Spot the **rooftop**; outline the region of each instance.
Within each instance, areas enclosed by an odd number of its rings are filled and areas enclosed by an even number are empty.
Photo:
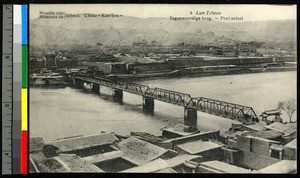
[[[243,123],[243,127],[253,130],[258,131],[262,131],[264,127],[264,126],[259,123],[253,123],[249,125],[244,125]]]
[[[274,109],[276,110],[267,110],[262,113],[262,114],[271,115],[276,115],[281,114],[281,111],[278,109]]]
[[[175,157],[165,160],[159,158],[147,163],[137,167],[132,168],[122,171],[123,172],[137,172],[143,173],[154,172],[168,172],[173,171],[173,174],[175,171],[171,168],[177,166],[184,163],[186,161],[194,160],[195,159],[199,159],[203,157],[199,156],[193,155],[182,154],[184,155],[179,155]]]
[[[224,173],[251,173],[252,171],[239,167],[225,163],[218,161],[206,161],[208,162],[204,162],[200,163],[200,166],[210,169],[216,170],[217,172]]]
[[[189,142],[182,144],[176,146],[184,150],[190,154],[198,154],[202,152],[218,148],[222,147],[223,145],[218,144],[210,141],[205,141],[199,140],[197,141]]]
[[[265,130],[267,131],[253,132],[242,133],[242,135],[250,135],[256,137],[258,137],[266,139],[275,139],[279,137],[282,137],[283,134],[279,132],[272,130]]]
[[[164,160],[165,161],[167,162],[170,167],[174,167],[184,163],[185,161],[189,161],[198,160],[202,159],[202,156],[194,155],[182,154],[177,156],[176,156],[172,158]]]
[[[269,125],[265,126],[264,127],[271,130],[277,131],[284,134],[289,134],[293,132],[296,132],[297,128],[297,124],[295,123],[289,123],[285,124],[277,122],[275,122]]]
[[[297,170],[297,166],[296,161],[288,160],[282,160],[280,161],[275,163],[260,170],[261,172],[266,173],[273,173],[271,174],[278,173],[287,173],[296,172]]]
[[[177,134],[183,136],[191,135],[192,134],[198,133],[201,131],[197,130],[190,130],[190,127],[186,125],[180,124],[176,124],[174,125],[168,126],[161,129],[163,131],[165,131]]]
[[[102,134],[87,136],[83,136],[65,139],[54,141],[45,144],[50,145],[52,145],[58,148],[61,152],[65,152],[69,151],[76,150],[93,147],[94,146],[99,146],[104,145],[111,144],[119,140],[117,138],[113,133],[100,133]]]
[[[155,145],[136,138],[135,137],[131,137],[129,138],[124,140],[116,144],[116,147],[124,153],[123,157],[128,160],[138,165],[140,165],[158,158],[164,154],[168,152],[169,151],[165,149]]]
[[[105,172],[93,164],[88,163],[84,160],[78,156],[74,154],[61,154],[54,158],[56,159],[56,160],[65,166],[70,169],[71,172]]]
[[[34,138],[30,138],[30,144],[29,142],[30,150],[29,148],[30,152],[38,151],[41,151],[44,145],[44,141],[43,137],[32,137]]]
[[[121,172],[132,173],[148,173],[156,171],[167,168],[169,168],[169,165],[163,160],[159,158],[160,159],[157,159],[153,161],[147,163],[140,166],[131,168],[123,171]]]
[[[296,149],[297,147],[297,139],[295,139],[285,145],[284,147],[287,147]]]

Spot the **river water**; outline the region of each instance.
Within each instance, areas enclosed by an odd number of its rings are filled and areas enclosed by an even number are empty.
[[[87,135],[100,133],[101,131],[112,132],[125,135],[129,135],[131,131],[139,131],[148,132],[157,135],[161,134],[160,128],[176,123],[183,123],[183,107],[173,105],[155,100],[155,111],[154,115],[143,114],[142,109],[142,97],[137,95],[123,92],[123,105],[113,101],[111,95],[111,89],[101,86],[100,91],[100,95],[93,94],[87,90],[67,87],[58,89],[30,88],[30,131],[30,137],[41,136],[46,140],[51,140],[64,137],[79,135]],[[292,98],[296,98],[296,71],[292,72],[285,72],[263,73],[237,75],[168,79],[160,79],[138,82],[153,87],[158,87],[188,93],[193,97],[206,97],[244,105],[252,107],[258,116],[265,110],[275,109],[279,101],[283,101]],[[234,121],[200,112],[198,112],[198,128],[202,131],[215,130],[219,130],[223,131],[228,130]],[[287,117],[284,113],[283,120],[288,121]]]

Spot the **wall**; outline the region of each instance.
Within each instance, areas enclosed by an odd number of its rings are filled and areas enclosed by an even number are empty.
[[[251,138],[238,135],[237,136],[237,142],[236,144],[238,149],[246,151],[252,151],[250,150],[251,148]]]
[[[270,145],[271,143],[275,143],[275,141],[270,140],[266,139],[253,137],[249,137],[237,135],[237,148],[244,151],[249,151],[263,155],[268,156],[270,156],[269,149],[270,149]]]
[[[270,156],[269,150],[270,144],[271,143],[265,140],[261,140],[253,138],[252,137],[252,142],[251,149],[252,147],[252,152],[260,154],[267,156]]]
[[[234,139],[229,139],[228,137],[227,141],[226,146],[227,144],[227,147],[233,148],[237,148],[237,141],[233,140]]]
[[[283,159],[292,160],[296,160],[296,156],[297,158],[296,154],[297,150],[292,148],[286,147],[284,147],[283,155]]]
[[[239,162],[241,158],[242,152],[241,150],[232,149],[224,147],[220,148],[223,150],[223,162],[229,163],[235,165],[237,165]]]
[[[136,71],[136,73],[144,73],[142,74],[151,73],[159,73],[170,72],[172,71],[170,66],[166,63],[142,63],[140,64],[134,64],[130,65],[134,68],[132,70]]]
[[[242,154],[241,158],[238,162],[237,164],[240,166],[247,168],[254,169],[258,170],[266,167],[275,163],[279,161],[280,160],[267,156],[266,156],[259,154],[248,151],[243,151]]]
[[[203,161],[209,161],[216,160],[223,161],[223,159],[224,151],[220,148],[215,148],[217,149],[208,150],[201,153],[199,155],[203,156]]]

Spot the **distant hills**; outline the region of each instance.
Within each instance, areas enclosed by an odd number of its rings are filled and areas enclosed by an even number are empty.
[[[190,43],[208,44],[229,43],[235,40],[240,41],[250,41],[254,40],[268,42],[283,42],[296,41],[296,20],[290,20],[259,21],[251,22],[246,22],[224,23],[220,21],[172,21],[167,18],[145,18],[147,19],[124,16],[117,18],[81,18],[53,19],[41,19],[39,18],[30,20],[30,45],[44,47],[48,45],[63,46],[78,44],[95,45],[98,43],[112,45],[129,45],[135,42],[143,40],[151,41],[155,40],[159,44],[165,45],[172,44],[176,44],[181,42]],[[207,35],[209,31],[214,32],[214,36]]]

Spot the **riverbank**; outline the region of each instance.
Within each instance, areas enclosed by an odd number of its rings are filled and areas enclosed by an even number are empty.
[[[162,73],[143,75],[138,75],[140,74],[134,75],[111,75],[108,77],[111,77],[122,80],[133,81],[144,81],[162,79],[190,78],[203,77],[217,76],[236,75],[249,74],[254,73],[252,74],[259,73],[282,72],[286,72],[295,71],[297,70],[296,65],[295,67],[281,68],[272,68],[262,69],[260,68],[256,70],[255,69],[249,70],[231,70],[217,71],[199,72],[195,72],[167,73]]]

